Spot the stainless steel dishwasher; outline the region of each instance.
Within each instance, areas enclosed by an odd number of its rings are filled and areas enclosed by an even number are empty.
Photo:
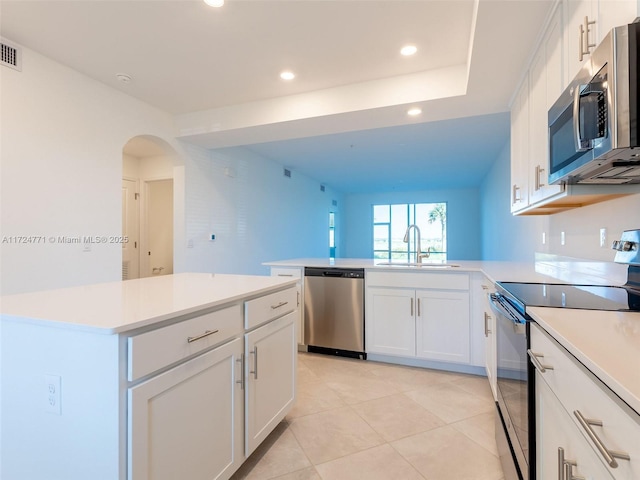
[[[366,359],[364,336],[364,269],[324,268],[306,267],[305,274],[304,339],[309,352],[322,353]]]

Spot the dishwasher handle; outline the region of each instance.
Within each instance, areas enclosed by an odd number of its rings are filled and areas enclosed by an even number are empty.
[[[329,270],[322,272],[322,276],[327,277],[343,277],[344,275],[344,273],[340,271],[336,271]]]

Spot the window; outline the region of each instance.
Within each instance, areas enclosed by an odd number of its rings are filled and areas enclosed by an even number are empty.
[[[446,261],[447,257],[446,227],[447,223],[447,203],[424,203],[422,204],[397,204],[373,205],[373,259],[384,259],[410,262],[414,260],[417,244],[417,230],[412,228],[407,244],[403,240],[407,228],[415,223],[420,231],[422,253],[431,252],[428,261]]]

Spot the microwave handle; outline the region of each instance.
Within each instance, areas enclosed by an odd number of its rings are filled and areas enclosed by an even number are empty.
[[[582,86],[581,85],[577,85],[574,90],[573,97],[573,127],[575,146],[576,152],[583,152],[589,150],[588,146],[584,147],[585,143],[582,138],[581,134],[580,125],[580,102]]]

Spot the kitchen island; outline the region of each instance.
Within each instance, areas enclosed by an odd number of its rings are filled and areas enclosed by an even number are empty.
[[[0,477],[15,480],[131,479],[193,479],[228,478],[287,414],[295,399],[296,347],[295,323],[300,297],[294,281],[275,277],[186,273],[2,297],[1,347],[2,363],[2,459]]]

